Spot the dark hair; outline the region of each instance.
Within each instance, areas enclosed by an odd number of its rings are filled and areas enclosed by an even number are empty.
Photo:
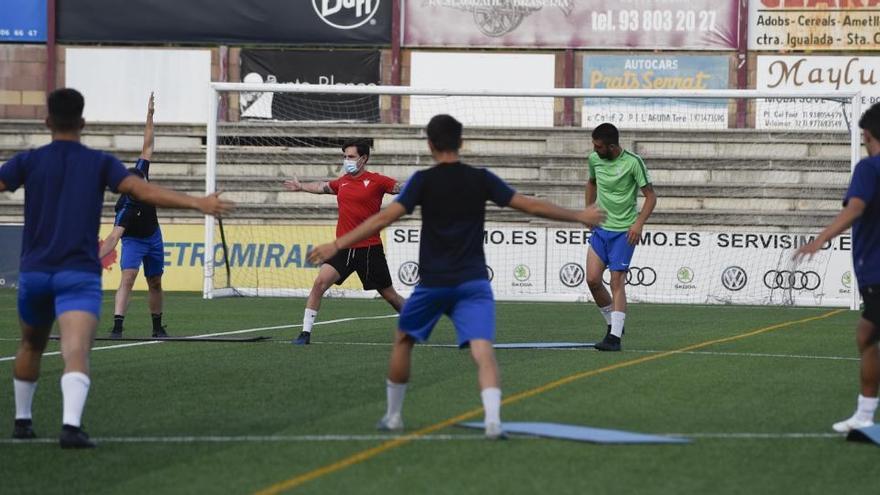
[[[127,170],[132,174],[136,175],[141,178],[145,180],[145,176],[143,172],[139,169],[135,167],[129,167]]]
[[[604,145],[619,145],[619,131],[612,123],[603,123],[592,130],[592,138],[601,141]]]
[[[79,129],[81,121],[84,104],[84,99],[81,93],[74,89],[70,88],[62,88],[51,92],[47,98],[48,113],[51,126],[53,130],[62,131],[74,131]]]
[[[864,112],[859,121],[859,127],[864,130],[868,131],[875,139],[880,140],[880,103],[876,103]]]
[[[458,151],[461,145],[463,125],[453,117],[446,114],[441,114],[433,117],[427,125],[426,130],[428,139],[436,151]]]
[[[356,139],[350,140],[344,142],[341,148],[343,152],[349,147],[355,146],[359,156],[365,156],[369,157],[370,153],[370,144],[366,140],[360,139]]]

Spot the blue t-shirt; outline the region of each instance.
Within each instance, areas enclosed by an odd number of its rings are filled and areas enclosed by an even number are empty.
[[[474,279],[488,279],[483,245],[486,200],[490,200],[501,207],[508,205],[515,191],[502,180],[488,170],[476,168],[460,163],[437,165],[429,169],[417,172],[408,181],[396,200],[411,214],[416,206],[421,206],[422,224],[419,259],[420,283],[425,286],[455,286]]]
[[[852,228],[853,242],[853,262],[856,277],[860,288],[869,286],[880,285],[880,157],[876,156],[861,160],[856,167],[844,200],[845,206],[851,198],[857,197],[866,203],[865,211],[853,224]]]
[[[19,153],[0,168],[0,179],[11,192],[23,186],[26,190],[20,272],[41,272],[54,273],[68,270],[101,273],[101,265],[98,256],[98,234],[105,189],[109,187],[114,193],[129,173],[120,161],[107,153],[90,149],[75,141],[55,141],[40,148]]]
[[[154,235],[159,226],[155,206],[139,202],[128,195],[121,195],[115,206],[115,225],[126,229],[121,237],[138,238],[148,238]],[[135,169],[141,172],[145,180],[149,181],[149,171],[150,161],[140,157],[136,164]]]

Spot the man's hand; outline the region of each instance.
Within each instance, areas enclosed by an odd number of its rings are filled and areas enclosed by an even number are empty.
[[[642,235],[643,226],[640,222],[635,222],[630,228],[627,235],[627,240],[630,245],[635,245],[639,243]]]
[[[152,118],[154,111],[155,107],[154,94],[155,93],[151,92],[148,102],[148,106],[147,119]]]
[[[324,262],[332,258],[339,250],[335,241],[334,242],[322,244],[315,247],[313,249],[308,255],[308,260],[311,264],[316,265]]]
[[[294,176],[292,179],[284,181],[283,186],[288,190],[294,192],[298,192],[303,190],[302,184],[300,182],[297,177]]]
[[[605,219],[605,211],[596,205],[595,204],[591,204],[580,213],[579,218],[580,222],[587,226],[593,226],[601,224]]]
[[[795,253],[792,258],[797,263],[802,262],[806,258],[807,262],[808,261],[812,260],[813,256],[821,249],[824,243],[817,238],[807,244],[801,246]]]
[[[207,215],[218,217],[234,209],[235,203],[227,200],[222,199],[219,197],[222,192],[217,192],[201,198],[197,198],[197,206],[198,210]]]

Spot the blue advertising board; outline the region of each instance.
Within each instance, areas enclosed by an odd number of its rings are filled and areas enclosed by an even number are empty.
[[[2,8],[0,8],[0,42],[43,43],[47,41],[47,0],[2,0]]]

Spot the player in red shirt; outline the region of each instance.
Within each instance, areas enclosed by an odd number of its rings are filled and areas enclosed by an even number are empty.
[[[288,191],[303,191],[315,194],[336,194],[339,213],[336,231],[337,238],[352,230],[369,217],[380,211],[384,194],[398,194],[401,186],[395,179],[365,170],[371,147],[364,140],[348,141],[342,146],[344,175],[333,181],[301,183],[296,177],[283,183]],[[324,294],[332,284],[342,284],[352,272],[357,272],[365,290],[376,290],[398,313],[403,305],[404,300],[393,287],[381,239],[378,233],[346,249],[340,250],[334,257],[322,264],[309,295],[304,313],[302,333],[292,342],[298,345],[309,345],[312,329]]]

